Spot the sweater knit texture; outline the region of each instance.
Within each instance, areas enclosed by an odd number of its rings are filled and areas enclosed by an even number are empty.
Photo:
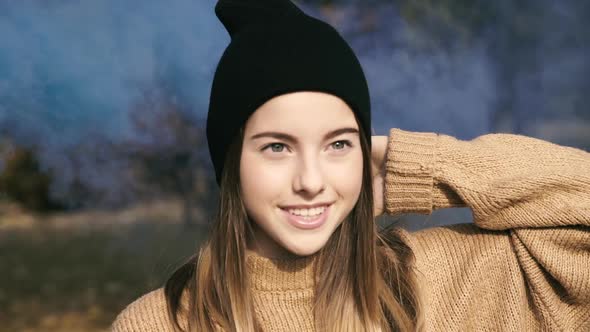
[[[590,153],[579,149],[557,145],[543,140],[512,134],[487,134],[468,141],[441,134],[391,129],[385,165],[384,209],[390,216],[409,213],[430,214],[435,209],[455,207],[470,207],[474,223],[435,227],[413,232],[400,229],[401,235],[414,251],[418,285],[426,331],[590,331]],[[248,254],[247,259],[256,316],[265,331],[314,331],[312,307],[314,293],[312,272],[313,256],[279,260]],[[162,288],[140,297],[120,313],[112,326],[113,332],[148,331],[173,331],[166,309],[166,304]]]

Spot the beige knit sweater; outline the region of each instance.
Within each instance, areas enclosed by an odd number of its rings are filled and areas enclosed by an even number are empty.
[[[391,129],[386,162],[385,195],[385,209],[390,214],[415,213],[430,214],[433,209],[464,206],[471,208],[475,223],[432,228],[412,233],[401,231],[415,252],[427,331],[590,331],[590,153],[578,149],[565,147],[529,137],[506,134],[488,134],[466,142],[436,133],[420,133]],[[248,261],[257,318],[266,331],[314,331],[312,315],[313,284],[311,274],[312,257],[278,261],[250,255]],[[113,331],[172,331],[167,315],[163,291],[159,289],[145,295],[128,306],[113,323]]]

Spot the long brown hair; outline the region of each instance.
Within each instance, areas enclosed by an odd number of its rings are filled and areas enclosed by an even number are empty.
[[[321,331],[412,331],[420,329],[421,321],[413,265],[413,253],[394,229],[389,228],[379,233],[374,221],[371,158],[371,150],[360,125],[359,127],[363,162],[362,185],[358,201],[346,220],[337,228],[326,244],[317,254],[314,315],[316,330]],[[251,230],[247,214],[240,195],[239,169],[243,137],[242,130],[228,151],[220,184],[220,199],[216,217],[210,234],[198,253],[172,275],[165,285],[165,293],[169,315],[177,331],[260,331],[254,312],[253,303],[248,285],[246,266],[246,237]],[[342,294],[336,298],[332,294]]]

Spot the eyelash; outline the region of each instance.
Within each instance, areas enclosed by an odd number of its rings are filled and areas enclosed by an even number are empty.
[[[268,144],[263,147],[262,150],[263,151],[267,150],[267,149],[272,147],[274,145],[279,145],[284,147],[288,147],[287,146],[286,144],[277,142],[273,142],[273,143]],[[336,143],[344,143],[345,146],[352,147],[352,142],[348,140],[339,140],[332,143],[330,144],[333,145]],[[344,150],[344,148],[340,149],[335,149],[338,150]]]

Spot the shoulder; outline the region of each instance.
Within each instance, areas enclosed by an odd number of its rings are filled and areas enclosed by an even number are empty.
[[[172,323],[168,317],[166,301],[163,288],[159,288],[142,296],[127,306],[116,318],[111,327],[111,332],[149,332],[154,331],[170,332],[174,331]]]

